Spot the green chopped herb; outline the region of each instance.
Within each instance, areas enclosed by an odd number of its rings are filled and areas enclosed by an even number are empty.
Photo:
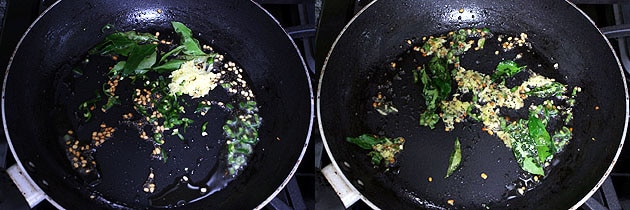
[[[180,133],[178,129],[174,129],[171,133],[171,135],[175,135],[179,137],[181,139],[179,140],[184,140],[184,136]]]
[[[419,79],[420,75],[419,77],[419,71],[421,70],[412,70],[414,81],[414,83],[418,83]]]
[[[208,122],[204,122],[201,127],[201,132],[203,132],[201,133],[206,132],[206,130]]]
[[[119,96],[109,96],[107,102],[102,107],[102,111],[105,112],[107,111],[115,105],[119,105],[120,103]]]
[[[192,119],[186,118],[182,118],[182,120],[184,132],[186,132],[187,127],[194,122]]]
[[[92,109],[95,109],[92,107],[95,107],[97,102],[99,102],[101,99],[102,98],[100,93],[97,91],[95,91],[95,98],[88,100],[80,104],[78,108],[79,111],[83,111],[82,117],[83,115],[85,122],[88,122],[92,117]]]
[[[487,28],[482,28],[481,30],[484,34],[491,35],[491,30]]]
[[[163,137],[161,133],[159,132],[155,132],[153,136],[153,140],[159,145],[160,145],[164,144],[164,140],[161,138]]]
[[[435,128],[435,124],[439,121],[440,118],[438,114],[433,112],[434,111],[427,110],[421,114],[419,120],[419,124],[423,126],[427,126],[433,129]]]
[[[556,147],[557,152],[560,152],[569,141],[572,137],[572,133],[569,127],[563,126],[562,128],[554,133],[551,138],[553,142],[554,146],[555,149]]]
[[[477,42],[478,47],[479,49],[483,49],[485,44],[486,39],[484,38],[480,38]]]
[[[160,150],[160,151],[163,162],[166,163],[168,159],[168,156],[165,150],[163,149]]]
[[[528,95],[542,98],[554,96],[560,96],[566,92],[566,86],[558,82],[552,82],[541,87],[537,87],[525,93]]]
[[[79,76],[83,76],[83,71],[82,69],[78,67],[74,67],[72,70],[72,71],[75,75],[81,77]]]
[[[377,165],[378,165],[382,162],[384,158],[383,157],[379,152],[375,151],[370,151],[367,155],[371,157],[371,160],[372,164]]]
[[[231,110],[235,108],[234,107],[232,104],[225,104],[224,106],[227,110]]]
[[[104,33],[112,29],[113,28],[115,27],[113,25],[108,23],[109,24],[107,24],[101,28],[101,32]]]
[[[457,46],[459,42],[464,42],[467,38],[467,34],[465,29],[460,29],[454,33],[452,37],[453,45],[452,47],[459,47]]]
[[[228,119],[223,126],[224,133],[229,140],[228,147],[228,157],[247,156],[252,154],[254,145],[258,142],[258,129],[260,125],[260,118],[257,113],[258,111],[255,101],[239,102],[236,109],[232,104],[224,104],[226,110],[234,114],[233,118]],[[241,167],[238,162],[234,161],[230,162],[230,167],[236,170],[228,170],[230,174],[238,172]],[[202,124],[202,133],[206,130]]]

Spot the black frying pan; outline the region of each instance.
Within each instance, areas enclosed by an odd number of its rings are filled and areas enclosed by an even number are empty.
[[[352,20],[337,39],[327,58],[320,80],[318,98],[318,119],[328,153],[352,185],[358,189],[367,200],[381,208],[392,209],[453,207],[478,209],[483,207],[525,209],[565,209],[578,206],[599,187],[612,168],[623,144],[627,128],[628,98],[624,75],[608,42],[587,17],[569,2],[540,0],[532,1],[428,1],[406,0],[401,1],[381,0],[372,3]],[[554,160],[555,164],[539,186],[519,197],[507,200],[506,186],[515,181],[522,172],[509,149],[497,138],[482,131],[480,123],[458,124],[453,132],[443,132],[443,123],[438,123],[435,131],[418,125],[418,118],[424,107],[420,86],[412,83],[410,71],[402,81],[394,81],[393,93],[388,95],[398,107],[399,113],[382,117],[371,109],[371,97],[377,94],[376,85],[393,78],[390,63],[405,54],[410,47],[404,43],[406,39],[443,34],[463,27],[487,27],[493,32],[518,36],[522,32],[527,33],[534,48],[527,61],[535,72],[554,78],[570,86],[580,86],[583,92],[578,95],[574,115],[574,136],[569,145]],[[345,141],[346,137],[354,137],[365,133],[379,134],[391,137],[404,136],[406,140],[405,148],[398,156],[399,169],[384,173],[382,168],[373,168],[365,150]],[[462,56],[462,66],[470,69],[492,71],[501,57],[493,54],[498,47],[496,43],[487,45],[483,53],[472,53]],[[456,137],[461,141],[463,158],[460,169],[447,179],[443,178],[447,170],[449,157]],[[557,72],[551,67],[555,63],[560,64]],[[482,172],[489,176],[486,180],[479,177]],[[454,207],[446,203],[450,199],[454,200]]]
[[[132,30],[151,32],[173,33],[169,21],[179,21],[190,27],[201,43],[210,45],[243,68],[255,95],[263,122],[259,132],[260,141],[257,145],[246,169],[223,189],[202,200],[184,205],[189,208],[222,209],[249,209],[264,206],[286,183],[295,171],[304,153],[310,135],[313,113],[312,91],[303,61],[292,41],[275,20],[258,5],[250,1],[74,1],[59,1],[35,22],[22,39],[13,56],[5,77],[2,106],[4,127],[14,156],[35,183],[46,192],[53,204],[70,209],[113,208],[149,208],[149,199],[186,174],[192,179],[203,180],[223,157],[224,142],[199,136],[198,132],[186,136],[187,141],[179,141],[176,136],[168,137],[163,149],[169,150],[169,158],[166,163],[148,158],[152,149],[151,143],[140,139],[133,131],[119,123],[122,112],[96,115],[92,122],[96,123],[105,122],[118,128],[113,138],[107,141],[97,152],[96,156],[101,178],[83,176],[73,171],[64,151],[63,141],[59,139],[67,129],[80,130],[80,124],[76,115],[77,105],[102,84],[106,80],[103,74],[91,73],[89,82],[73,83],[71,69],[84,58],[86,52],[111,32]],[[143,193],[142,186],[151,168],[155,169],[156,194]],[[209,120],[210,136],[220,135],[220,127],[212,128],[225,120],[220,114]],[[199,120],[188,128],[198,130],[203,121]],[[103,32],[101,28],[107,24],[114,25],[113,30]],[[124,93],[126,87],[118,87]]]

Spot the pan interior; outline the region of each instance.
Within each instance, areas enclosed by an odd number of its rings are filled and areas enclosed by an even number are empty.
[[[157,202],[161,205],[177,205],[179,199],[189,201],[208,196],[199,192],[199,188],[205,187],[210,192],[221,190],[231,180],[231,176],[223,176],[226,171],[226,147],[222,127],[225,121],[230,117],[224,107],[213,104],[204,116],[194,111],[201,101],[218,101],[237,106],[239,101],[232,101],[225,89],[219,87],[210,92],[209,96],[197,99],[183,95],[185,111],[182,116],[194,121],[185,128],[178,127],[184,139],[180,139],[177,135],[166,135],[165,144],[159,147],[165,153],[161,160],[150,154],[155,150],[151,139],[145,140],[140,137],[141,131],[152,132],[147,126],[137,126],[144,121],[138,112],[134,110],[132,98],[136,89],[146,89],[142,81],[121,80],[117,86],[115,94],[119,96],[121,105],[116,105],[106,112],[98,111],[105,101],[95,103],[96,111],[92,111],[92,118],[87,122],[77,108],[82,103],[95,97],[95,91],[100,91],[107,79],[108,68],[116,64],[109,56],[87,55],[81,57],[80,62],[59,69],[59,78],[55,78],[56,96],[53,108],[50,114],[55,120],[56,129],[61,145],[65,145],[64,131],[72,130],[76,133],[74,137],[83,143],[78,146],[83,146],[93,133],[99,131],[101,123],[115,129],[112,136],[96,149],[93,156],[97,166],[96,170],[89,174],[77,173],[88,185],[81,188],[88,194],[104,201],[115,201],[136,206],[147,206],[147,200],[156,199],[156,194],[141,192],[151,183],[156,184],[155,193],[158,194],[177,189],[178,184],[184,175],[194,189],[181,190],[180,194],[189,194],[174,198],[162,198],[170,201]],[[163,38],[177,43],[177,35],[169,28],[144,28],[153,35],[158,30]],[[137,116],[127,120],[121,116],[131,112]],[[73,69],[81,69],[83,75],[77,76]],[[207,136],[202,135],[201,127],[205,124]],[[154,81],[158,78],[154,74],[146,81]],[[209,180],[215,173],[221,178]],[[216,65],[221,66],[232,58],[226,58],[225,62]],[[148,177],[150,173],[154,174],[151,182]],[[129,187],[123,188],[117,185],[121,183]],[[127,195],[137,194],[132,200]],[[252,84],[247,75],[248,84]],[[62,150],[73,145],[66,145]]]
[[[418,124],[418,116],[426,109],[424,98],[418,96],[422,91],[421,85],[415,84],[412,70],[420,64],[427,65],[429,59],[412,50],[414,46],[403,41],[399,44],[405,51],[396,58],[377,66],[371,66],[361,82],[357,85],[363,92],[358,94],[349,105],[357,113],[353,119],[357,129],[349,136],[353,137],[366,133],[392,137],[406,137],[405,148],[398,158],[399,163],[391,173],[386,173],[382,181],[396,185],[409,192],[423,192],[422,197],[437,201],[453,199],[459,203],[472,204],[480,201],[484,204],[500,201],[505,197],[514,196],[516,192],[508,192],[505,187],[519,181],[517,177],[524,177],[513,157],[511,149],[506,147],[501,140],[482,131],[483,123],[471,121],[457,124],[454,130],[445,133],[443,122],[438,123],[434,130]],[[505,34],[494,34],[493,38],[487,40],[485,49],[478,51],[470,51],[461,57],[461,66],[467,69],[473,69],[490,76],[495,69],[488,68],[504,59],[513,59],[517,54],[521,54],[523,58],[517,60],[520,65],[526,65],[532,71],[550,78],[555,78],[564,83],[549,61],[526,47],[516,48],[507,52],[503,51],[497,37]],[[458,138],[462,144],[462,165],[450,178],[443,178],[446,173],[450,154],[453,150],[453,141]],[[379,92],[392,101],[400,112],[394,114],[382,115],[372,109],[372,100]],[[528,115],[526,108],[515,111],[502,110],[513,120],[526,119]],[[527,79],[527,74],[524,73],[505,81],[511,87]],[[541,99],[528,99],[524,104],[541,104]],[[485,179],[481,178],[482,173],[492,177]],[[495,55],[496,50],[500,50],[501,55]],[[391,63],[396,63],[396,68],[391,68]],[[361,167],[371,167],[369,162]],[[480,192],[479,187],[485,188]]]
[[[369,200],[381,208],[388,207],[399,209],[415,207],[431,208],[448,207],[447,200],[454,200],[456,206],[475,208],[491,207],[530,208],[569,208],[585,196],[603,176],[613,161],[625,131],[626,95],[622,72],[610,47],[599,32],[583,15],[567,2],[507,2],[498,4],[481,1],[451,2],[445,5],[428,1],[377,1],[361,12],[340,36],[330,53],[320,81],[319,106],[320,125],[331,156],[341,168],[345,176]],[[410,48],[404,40],[439,34],[468,27],[488,27],[493,33],[517,36],[522,32],[529,34],[533,49],[529,56],[534,71],[572,86],[580,86],[583,91],[578,97],[574,115],[574,139],[556,159],[557,163],[539,186],[522,196],[508,200],[505,195],[511,182],[516,181],[521,172],[510,150],[498,139],[483,132],[480,124],[457,124],[453,132],[444,132],[440,122],[434,131],[418,125],[418,118],[423,102],[420,86],[412,84],[412,77],[407,71],[400,81],[394,81],[392,87],[393,100],[400,112],[391,116],[381,116],[370,109],[371,99],[378,90],[377,86],[402,73],[391,70],[390,62],[394,61],[406,68],[405,59],[397,61]],[[365,151],[345,141],[345,137],[354,137],[365,133],[370,133],[394,137],[403,136],[407,140],[398,160],[399,167],[388,172],[373,167]],[[501,57],[493,55],[495,50],[488,49],[462,56],[462,66],[486,73],[493,70]],[[447,179],[443,179],[453,147],[453,140],[458,137],[462,143],[462,167]],[[596,112],[595,107],[608,107],[607,112]],[[569,33],[574,28],[581,28],[582,34]],[[488,174],[488,179],[481,179],[480,173]],[[556,62],[560,68],[556,71],[551,68]],[[601,126],[602,122],[608,122],[606,127]],[[503,55],[510,59],[515,55]]]

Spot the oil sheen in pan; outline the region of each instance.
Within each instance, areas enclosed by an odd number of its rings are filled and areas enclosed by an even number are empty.
[[[467,206],[477,208],[510,199],[520,194],[519,189],[526,185],[526,190],[530,190],[545,180],[536,180],[522,171],[514,159],[511,149],[506,147],[501,140],[482,131],[483,123],[477,122],[457,123],[453,131],[443,132],[444,124],[440,121],[434,130],[418,125],[417,118],[424,109],[424,100],[420,95],[422,91],[421,86],[414,83],[411,70],[422,64],[426,64],[430,58],[413,52],[413,45],[423,45],[421,38],[412,38],[412,45],[401,39],[401,53],[390,62],[374,64],[366,77],[368,79],[365,94],[361,97],[359,106],[371,107],[371,98],[381,92],[392,100],[399,112],[392,115],[383,116],[372,109],[363,112],[358,110],[360,119],[369,133],[394,137],[403,136],[406,140],[405,148],[397,157],[398,166],[387,172],[377,175],[384,186],[391,186],[392,190],[399,193],[408,200],[421,206],[430,207],[436,204],[429,202],[448,203],[454,202],[456,206]],[[533,50],[524,46],[505,51],[496,37],[507,37],[511,35],[494,33],[494,38],[486,40],[485,49],[477,51],[471,50],[461,56],[461,66],[489,75],[494,71],[496,64],[503,60],[513,60],[518,57],[518,63],[539,74],[565,84],[564,78],[554,68],[554,63]],[[462,163],[459,170],[447,179],[443,179],[447,167],[450,153],[453,149],[453,142],[458,136],[462,145]],[[506,80],[507,87],[512,87],[527,79],[527,74],[521,74]],[[527,108],[506,113],[515,118],[527,118]],[[527,99],[524,103],[528,105],[542,99]],[[393,68],[391,62],[396,62]],[[547,172],[553,168],[547,167]]]
[[[116,94],[120,96],[122,105],[116,106],[104,113],[96,109],[92,118],[88,123],[84,123],[83,118],[76,108],[86,100],[94,97],[94,91],[100,91],[107,80],[107,69],[116,63],[109,57],[90,55],[84,55],[61,68],[55,80],[56,94],[53,111],[51,115],[55,116],[57,129],[60,139],[61,151],[66,148],[69,131],[83,144],[88,144],[93,131],[99,131],[102,123],[116,130],[97,149],[93,148],[96,170],[89,173],[78,172],[68,178],[75,181],[78,188],[97,202],[114,207],[144,207],[149,205],[158,206],[178,206],[204,198],[226,186],[235,177],[226,175],[226,149],[224,132],[222,128],[227,119],[233,118],[241,112],[227,112],[224,104],[233,104],[236,108],[244,99],[231,94],[225,89],[219,86],[203,99],[193,99],[187,98],[184,106],[186,111],[183,116],[194,120],[184,135],[184,140],[180,140],[176,135],[166,137],[166,142],[161,147],[168,155],[167,161],[152,159],[151,154],[154,149],[152,141],[139,138],[139,130],[121,116],[134,112],[131,97],[135,89],[144,87],[139,82],[132,83],[130,79],[124,79],[119,82]],[[196,106],[203,100],[226,103],[213,103],[205,116],[194,114]],[[143,192],[143,185],[146,185],[149,173],[153,174],[150,178],[155,187],[155,194]],[[222,62],[215,62],[215,67],[224,71],[230,66],[227,58]],[[162,32],[161,38],[177,42],[177,36],[173,33]],[[251,84],[245,72],[241,70],[242,79]],[[206,136],[202,135],[201,128],[206,121]],[[76,68],[84,69],[80,76],[73,72]],[[65,167],[72,168],[72,161]],[[250,89],[245,86],[241,88],[246,91]],[[232,65],[237,70],[241,68],[236,65]],[[99,102],[98,107],[105,102]]]

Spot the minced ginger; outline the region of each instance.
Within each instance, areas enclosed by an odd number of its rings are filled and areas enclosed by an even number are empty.
[[[202,97],[206,95],[217,86],[217,83],[220,77],[220,74],[216,74],[206,70],[208,64],[205,62],[200,62],[193,60],[185,62],[181,65],[180,69],[173,71],[169,77],[173,79],[168,86],[171,94],[178,95],[186,94],[194,98]]]

